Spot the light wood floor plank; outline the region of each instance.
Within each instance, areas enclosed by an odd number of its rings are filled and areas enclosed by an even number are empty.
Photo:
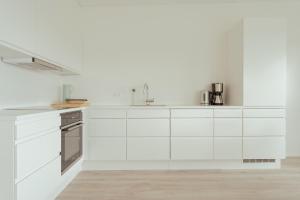
[[[282,169],[278,170],[207,170],[185,171],[95,171],[81,172],[67,188],[60,195],[56,200],[300,200],[300,158],[289,158],[283,162]]]

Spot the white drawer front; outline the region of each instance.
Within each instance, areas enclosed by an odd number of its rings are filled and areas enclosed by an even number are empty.
[[[214,121],[214,136],[242,136],[243,132],[242,134],[243,129],[242,120],[241,118],[215,118]]]
[[[189,119],[172,119],[171,122],[171,136],[213,136],[213,118],[193,118]]]
[[[243,158],[246,159],[284,159],[285,157],[285,138],[283,137],[244,137],[243,142]]]
[[[215,137],[214,140],[214,155],[215,159],[224,160],[229,159],[233,160],[234,159],[242,159],[242,137]]]
[[[126,110],[120,109],[96,109],[90,108],[88,111],[89,118],[104,118],[113,119],[118,118],[122,119],[126,118]]]
[[[213,159],[213,137],[200,137],[202,138],[193,137],[181,138],[183,137],[179,138],[172,138],[171,141],[171,159],[174,160],[208,160]]]
[[[128,138],[127,143],[127,159],[130,160],[169,160],[170,158],[170,141],[168,137],[162,138],[164,137],[157,138],[153,137],[149,138],[145,137],[147,138]]]
[[[244,126],[244,136],[284,136],[285,134],[285,120],[280,118],[245,118],[243,128]]]
[[[100,136],[119,137],[126,136],[126,119],[89,119],[88,126],[88,134],[91,136]]]
[[[213,109],[172,109],[171,112],[171,117],[174,118],[212,118],[213,116]]]
[[[21,179],[33,172],[44,165],[48,162],[59,156],[60,151],[61,147],[61,135],[59,131],[47,134],[26,142],[16,145],[16,152],[15,156],[16,164],[16,178]]]
[[[127,136],[135,136],[140,137],[147,136],[151,137],[152,136],[170,136],[170,123],[169,119],[128,119],[127,122]]]
[[[256,117],[260,117],[265,118],[263,117],[270,118],[284,118],[285,116],[285,109],[244,109],[243,112],[243,116],[247,118]]]
[[[242,118],[243,114],[242,113],[242,109],[214,109],[214,117],[219,118]]]
[[[170,113],[169,109],[160,109],[150,108],[148,109],[134,109],[128,110],[128,112],[127,117],[130,118],[168,118],[170,117]]]
[[[89,138],[88,141],[88,156],[89,160],[126,160],[126,138],[104,138],[98,137],[100,138],[93,137],[95,138]]]
[[[59,129],[61,124],[61,120],[59,116],[55,115],[54,116],[46,117],[40,119],[29,121],[25,120],[27,121],[17,123],[16,128],[16,139],[20,139],[44,132],[46,132],[50,130]]]
[[[58,186],[59,186],[61,175],[61,166],[60,168],[61,162],[60,157],[57,158],[57,159],[51,162],[30,176],[21,182],[16,185],[16,195],[17,195],[16,199],[19,200],[44,200],[53,199]]]

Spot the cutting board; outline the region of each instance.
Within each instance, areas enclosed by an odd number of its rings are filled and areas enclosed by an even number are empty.
[[[61,103],[56,103],[51,105],[51,107],[55,108],[56,109],[71,108],[87,107],[90,104],[87,102],[82,102],[74,103],[65,102]]]

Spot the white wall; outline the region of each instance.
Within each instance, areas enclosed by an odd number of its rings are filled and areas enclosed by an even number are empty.
[[[31,106],[48,105],[59,100],[60,96],[60,92],[61,78],[57,76],[48,74],[44,74],[31,71],[8,65],[0,62],[0,93],[1,91],[0,100],[0,109],[2,108],[26,106]]]
[[[225,80],[223,76],[225,70],[227,49],[226,44],[226,34],[245,17],[287,17],[288,25],[288,84],[287,148],[289,155],[300,155],[300,137],[298,121],[300,114],[299,105],[300,97],[297,92],[299,80],[297,76],[300,72],[300,4],[294,3],[285,4],[281,3],[257,3],[227,4],[210,4],[150,5],[112,6],[92,8],[87,7],[83,9],[84,15],[85,36],[84,57],[84,71],[82,76],[64,80],[75,85],[74,97],[85,97],[95,104],[129,104],[131,99],[130,91],[133,87],[137,88],[141,98],[143,82],[148,82],[153,96],[157,99],[157,103],[180,104],[199,104],[199,91],[206,88],[210,82]]]

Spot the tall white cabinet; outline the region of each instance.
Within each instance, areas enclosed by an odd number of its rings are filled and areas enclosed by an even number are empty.
[[[227,103],[233,105],[242,105],[246,107],[285,107],[286,74],[287,50],[286,45],[287,41],[286,36],[286,20],[279,18],[245,18],[242,22],[233,28],[228,34],[228,48],[228,65],[226,82],[227,88]]]

